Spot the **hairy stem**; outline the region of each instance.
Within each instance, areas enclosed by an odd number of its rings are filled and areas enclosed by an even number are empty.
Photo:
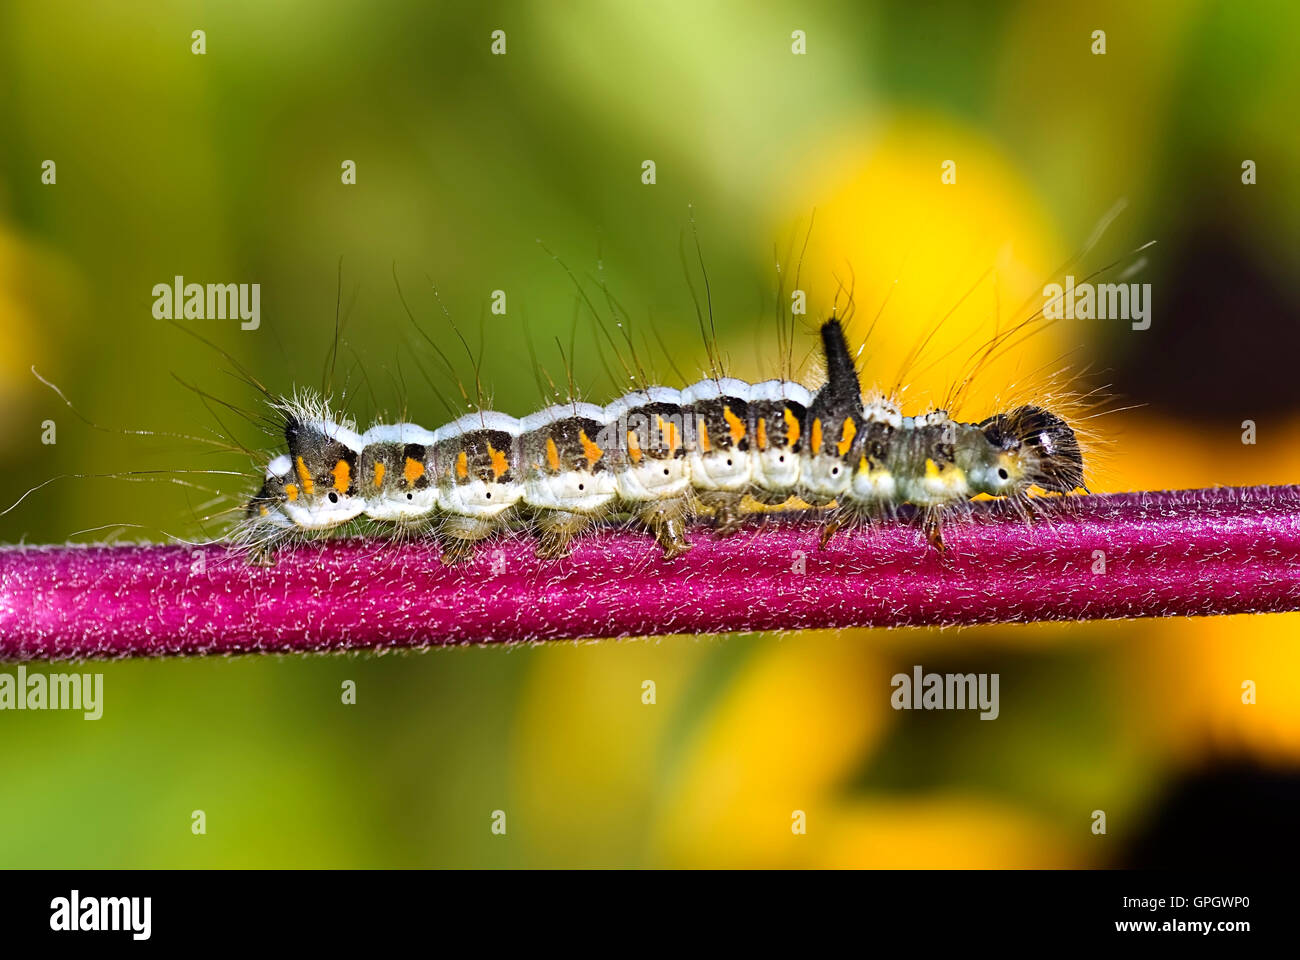
[[[662,559],[648,535],[608,528],[583,539],[569,559],[538,559],[533,540],[518,536],[484,544],[461,566],[444,567],[434,544],[339,540],[284,550],[271,566],[255,566],[221,547],[133,546],[14,547],[0,550],[0,660],[317,651],[683,633],[1227,614],[1300,609],[1300,487],[1262,487],[1072,497],[1058,500],[1050,516],[1027,522],[999,503],[976,503],[971,517],[945,524],[943,555],[928,544],[917,525],[902,523],[844,529],[820,549],[820,517],[805,514],[773,515],[723,539],[702,528],[691,531],[693,550],[669,562]]]

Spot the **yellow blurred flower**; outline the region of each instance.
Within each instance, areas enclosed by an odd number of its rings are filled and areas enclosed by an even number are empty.
[[[835,802],[833,788],[858,759],[871,751],[891,717],[887,701],[888,681],[884,663],[858,635],[814,633],[766,643],[726,691],[725,698],[692,738],[690,751],[667,787],[656,835],[660,855],[670,863],[701,866],[762,866],[798,864],[806,855],[806,835],[794,832],[800,817],[823,824]]]

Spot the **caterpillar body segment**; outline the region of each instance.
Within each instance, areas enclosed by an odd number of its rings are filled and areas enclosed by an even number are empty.
[[[417,522],[431,515],[437,508],[437,490],[431,465],[436,434],[414,424],[399,424],[374,426],[363,435],[364,444],[359,461],[359,491],[365,502],[364,516],[373,520],[403,524]]]
[[[553,557],[566,555],[573,537],[613,509],[619,495],[614,466],[615,460],[598,441],[604,441],[605,409],[592,404],[575,402],[551,407],[524,418],[521,423],[520,451],[524,481],[524,504],[533,511],[540,539],[539,553]]]
[[[842,499],[849,490],[856,442],[864,424],[864,410],[857,372],[838,320],[830,319],[821,327],[821,338],[826,361],[828,380],[814,398],[807,411],[807,453],[802,462],[801,483],[803,498],[810,504],[821,506]]]
[[[806,446],[805,431],[812,394],[803,386],[792,381],[770,380],[751,385],[748,405],[751,446],[751,482],[750,495],[761,503],[776,505],[784,503],[798,492],[802,470],[802,455]]]
[[[520,451],[523,459],[524,501],[538,511],[552,510],[597,518],[607,512],[619,494],[613,467],[614,460],[598,442],[605,428],[604,409],[588,402],[554,406],[521,420]]]
[[[680,391],[662,387],[652,387],[630,394],[606,408],[606,418],[615,435],[611,448],[619,497],[624,504],[634,506],[685,497],[690,489],[691,480],[687,458],[687,433]]]
[[[750,448],[751,421],[749,409],[750,384],[731,378],[702,380],[681,392],[684,421],[694,425],[694,438],[688,437],[687,463],[692,485],[699,493],[744,494],[751,487],[753,470]]]
[[[905,422],[897,406],[885,398],[878,397],[865,404],[862,413],[862,428],[855,435],[848,460],[851,476],[845,500],[864,507],[886,506],[900,501],[897,473],[891,457],[895,447],[894,439],[898,431],[903,430]]]
[[[754,462],[751,455],[753,424],[750,412],[751,384],[732,378],[704,379],[681,392],[686,424],[694,426],[694,435],[687,444],[688,467],[692,487],[700,504],[713,512],[717,519],[717,529],[720,534],[734,533],[740,523],[743,498],[753,485]]]
[[[493,411],[483,411],[467,415],[434,431],[432,466],[438,493],[437,504],[443,516],[440,531],[446,545],[458,550],[493,533],[503,518],[523,499],[524,487],[519,470],[518,444],[520,425],[518,419]]]
[[[518,419],[493,411],[480,411],[465,416],[434,431],[433,436],[431,467],[438,494],[438,505],[445,512],[484,519],[492,519],[506,512],[523,498],[523,485],[519,476],[517,442],[521,431]]]
[[[685,536],[685,525],[691,509],[691,477],[687,456],[689,448],[696,442],[691,427],[683,415],[682,391],[654,386],[623,397],[606,408],[607,424],[612,434],[611,453],[620,503],[650,528],[668,558],[690,548]]]
[[[903,503],[922,507],[931,543],[942,546],[938,524],[942,510],[981,494],[1022,498],[1033,487],[1062,494],[1083,485],[1082,457],[1074,431],[1062,418],[1038,406],[1025,405],[975,423],[956,422],[942,409],[907,417],[888,397],[863,396],[854,362],[838,320],[831,319],[820,330],[829,379],[815,394],[792,380],[771,380],[753,384],[727,377],[706,378],[681,390],[654,385],[628,394],[603,407],[572,400],[519,419],[494,411],[477,411],[432,431],[411,423],[380,424],[359,435],[350,423],[333,423],[320,403],[300,398],[284,404],[288,453],[270,461],[261,487],[245,511],[245,528],[269,539],[328,530],[360,518],[390,526],[434,525],[451,560],[464,555],[473,543],[509,525],[526,524],[539,533],[541,554],[562,557],[576,535],[603,516],[631,514],[650,529],[668,558],[688,549],[684,523],[699,506],[713,513],[722,534],[739,524],[744,497],[774,506],[795,498],[811,505],[836,507],[826,537],[843,521],[884,516]]]

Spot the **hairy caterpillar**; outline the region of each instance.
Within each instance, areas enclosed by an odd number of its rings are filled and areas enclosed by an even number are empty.
[[[791,379],[751,383],[719,375],[680,390],[650,385],[602,407],[574,400],[519,419],[492,410],[477,411],[432,431],[412,423],[378,424],[359,434],[352,423],[333,420],[323,402],[303,395],[282,404],[287,451],[270,462],[261,488],[248,504],[242,537],[264,545],[286,535],[325,532],[359,519],[398,527],[437,519],[447,559],[463,556],[470,545],[515,522],[531,523],[539,535],[539,553],[554,557],[568,553],[574,536],[603,516],[628,513],[647,525],[668,559],[689,549],[683,524],[695,505],[714,511],[722,534],[736,527],[745,496],[771,506],[792,501],[838,508],[827,535],[846,518],[882,516],[905,503],[926,509],[929,540],[942,550],[938,511],[978,495],[1024,498],[1033,487],[1065,494],[1083,485],[1083,460],[1075,430],[1060,416],[1036,405],[1024,405],[976,423],[957,422],[941,409],[913,418],[885,397],[864,398],[841,324],[834,316],[819,328],[828,381],[815,393]]]

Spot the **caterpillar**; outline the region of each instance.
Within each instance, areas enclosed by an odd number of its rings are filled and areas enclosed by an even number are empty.
[[[689,550],[685,522],[696,508],[713,512],[720,535],[737,529],[745,497],[770,507],[793,502],[835,509],[822,543],[841,523],[883,516],[908,503],[924,511],[927,539],[942,552],[941,511],[982,494],[1024,502],[1033,488],[1064,495],[1084,486],[1084,465],[1078,435],[1065,418],[1037,404],[1024,404],[974,423],[956,421],[943,409],[909,417],[888,397],[864,393],[841,321],[832,315],[818,330],[827,379],[815,392],[790,378],[753,383],[715,374],[682,389],[646,385],[602,407],[573,399],[519,419],[493,410],[474,411],[432,431],[413,423],[380,423],[359,434],[353,421],[334,418],[323,398],[303,393],[280,403],[286,449],[269,462],[260,488],[246,506],[240,536],[265,546],[285,537],[320,535],[359,520],[401,531],[436,521],[445,561],[453,563],[494,532],[522,523],[536,531],[540,556],[563,557],[584,530],[607,516],[632,516],[653,535],[667,560]]]

